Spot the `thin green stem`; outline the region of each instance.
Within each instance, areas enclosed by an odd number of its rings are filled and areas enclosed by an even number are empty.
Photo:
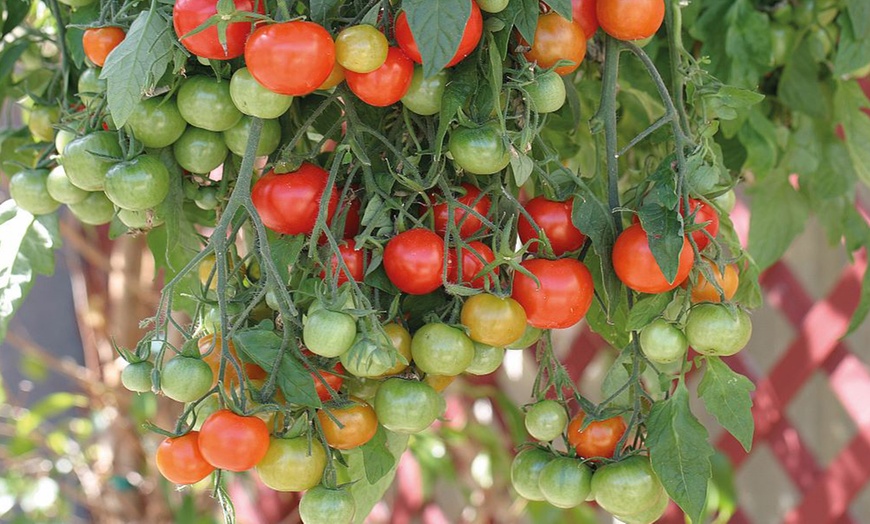
[[[622,232],[622,225],[621,216],[615,212],[620,206],[618,185],[619,173],[617,146],[618,142],[616,114],[616,97],[618,86],[618,77],[620,46],[620,42],[607,35],[605,43],[605,58],[601,101],[598,116],[603,119],[604,124],[606,159],[606,166],[608,185],[608,203],[613,215],[614,223],[617,233]]]

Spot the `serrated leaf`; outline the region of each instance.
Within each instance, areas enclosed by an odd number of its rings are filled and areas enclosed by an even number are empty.
[[[803,231],[809,212],[806,201],[789,183],[785,177],[772,175],[752,189],[750,229],[748,249],[761,270],[765,269],[781,258],[792,241]]]
[[[397,462],[396,458],[387,447],[387,435],[388,431],[379,425],[377,431],[372,439],[359,448],[362,450],[366,479],[369,484],[375,484],[393,470]]]
[[[861,109],[870,109],[870,103],[856,81],[838,83],[834,99],[835,118],[842,124],[846,140],[845,143],[856,174],[865,185],[870,186],[870,150],[867,146],[870,142],[870,116]]]
[[[295,263],[306,244],[306,239],[304,235],[297,235],[291,236],[279,235],[267,230],[267,234],[271,257],[281,278],[281,283],[288,284],[290,277],[290,267]]]
[[[54,250],[60,246],[60,239],[57,215],[53,214],[36,217],[18,207],[13,200],[8,200],[0,204],[0,342],[5,338],[9,322],[31,289],[37,274],[49,275],[53,273],[55,264]]]
[[[864,0],[847,0],[847,7],[851,22],[853,33],[859,38],[865,38],[870,36],[870,4]]]
[[[294,357],[290,353],[289,347],[284,352],[278,365],[276,382],[287,402],[313,407],[321,407],[321,402],[316,392],[314,381],[311,373]],[[268,372],[272,369],[279,355],[282,339],[279,335],[271,331],[260,329],[250,329],[237,332],[233,337],[233,341],[238,349],[252,361]]]
[[[347,476],[349,481],[355,481],[348,489],[354,498],[356,509],[354,521],[357,524],[363,524],[374,506],[382,499],[384,494],[393,482],[400,457],[408,447],[409,436],[395,433],[384,430],[385,440],[385,450],[392,456],[394,463],[377,482],[369,482],[367,477],[366,460],[366,454],[359,449],[350,451],[344,453],[347,464],[346,470],[341,472]],[[345,468],[339,465],[340,470]]]
[[[591,240],[593,249],[600,261],[601,279],[602,286],[596,286],[597,291],[602,292],[604,299],[610,304],[619,300],[614,300],[615,295],[620,292],[620,284],[612,265],[612,248],[616,238],[616,230],[610,209],[601,202],[586,185],[576,189],[572,211],[572,220],[575,226]]]
[[[165,72],[171,61],[174,36],[174,32],[168,21],[155,10],[141,12],[131,26],[125,38],[108,56],[99,78],[107,80],[107,103],[115,124],[120,128],[124,125],[143,95],[148,89],[153,88]]]
[[[310,17],[312,21],[325,26],[330,15],[335,9],[341,5],[341,0],[310,0]]]
[[[539,16],[539,6],[537,0],[514,0],[510,2],[505,10],[513,20],[515,26],[525,41],[530,45],[533,43]]]
[[[451,76],[451,80],[447,85],[443,94],[435,145],[435,154],[436,158],[441,155],[444,138],[454,117],[459,110],[478,89],[478,71],[476,65],[469,60],[461,62],[455,67]]]
[[[510,154],[510,163],[515,182],[518,186],[522,186],[530,177],[534,169],[534,161],[525,154],[518,151],[516,147],[511,147]]]
[[[834,59],[834,75],[841,76],[862,68],[870,63],[870,35],[858,36],[854,33],[854,26],[851,22],[850,12],[846,11],[837,19],[841,29],[840,37],[837,47],[836,55]]]
[[[551,9],[559,14],[564,18],[571,20],[573,19],[572,4],[572,0],[548,0],[546,3]]]
[[[747,378],[735,372],[718,357],[712,356],[706,358],[707,365],[702,379],[698,386],[698,395],[704,403],[708,412],[715,417],[719,424],[736,438],[747,452],[751,450],[754,431],[754,422],[751,409],[753,404],[750,393],[755,389],[754,384]]]
[[[691,412],[689,404],[689,396],[685,384],[681,382],[677,387],[672,397],[654,404],[647,419],[647,434],[646,443],[649,449],[652,466],[667,492],[693,522],[701,522],[701,517],[706,505],[708,482],[712,475],[710,459],[714,451],[708,439],[708,433],[704,427]]]
[[[429,78],[446,66],[457,52],[467,23],[471,14],[471,3],[465,0],[406,0],[403,4],[403,8],[406,14],[410,29],[421,55],[423,67],[424,77]]]
[[[793,110],[802,112],[817,119],[825,119],[830,113],[828,98],[822,88],[819,78],[819,64],[813,59],[810,47],[811,43],[808,38],[804,38],[783,68],[783,72],[779,83],[778,94],[781,100]]]
[[[661,315],[670,303],[673,297],[673,293],[658,293],[645,298],[635,303],[629,314],[628,321],[626,327],[627,330],[639,330]]]

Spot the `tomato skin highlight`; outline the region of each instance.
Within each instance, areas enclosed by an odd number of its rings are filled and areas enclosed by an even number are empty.
[[[335,46],[331,35],[319,24],[303,21],[293,21],[262,26],[256,29],[246,41],[244,56],[249,72],[260,84],[279,94],[298,96],[309,94],[318,88],[329,76],[335,62]]]
[[[269,446],[269,431],[265,422],[257,417],[249,417],[238,415],[227,409],[223,409],[215,412],[204,422],[200,430],[199,441],[200,450],[207,462],[217,468],[236,472],[245,471],[254,467],[265,456]]]
[[[361,401],[346,407],[329,409],[329,414],[323,409],[317,411],[317,415],[326,440],[331,448],[345,450],[353,449],[363,445],[374,437],[378,428],[378,421],[374,409],[367,403]],[[333,420],[333,416],[337,421]]]
[[[694,264],[694,253],[688,241],[685,237],[680,255],[678,270],[674,282],[668,282],[654,257],[650,248],[647,234],[640,224],[633,224],[624,230],[619,236],[614,244],[612,257],[614,269],[619,279],[629,288],[642,293],[662,293],[675,288],[686,279]]]
[[[665,8],[664,0],[597,0],[596,12],[598,21],[602,29],[611,36],[620,40],[639,40],[647,38],[655,34],[664,20]]]
[[[413,63],[399,48],[391,47],[388,51],[386,59],[382,65],[370,73],[357,73],[349,70],[345,70],[345,80],[351,91],[367,104],[377,107],[385,107],[397,103],[408,91],[413,75],[414,68]]]
[[[211,474],[215,468],[204,459],[198,444],[199,432],[193,431],[178,437],[169,437],[163,440],[156,451],[156,462],[158,470],[168,480],[176,484],[186,485],[197,483]]]
[[[483,24],[482,14],[476,2],[471,1],[471,12],[458,48],[453,57],[445,67],[451,67],[457,64],[471,53],[477,46],[482,36]],[[422,64],[422,56],[410,28],[405,11],[402,11],[396,19],[394,28],[396,41],[404,53],[412,60],[418,64]]]
[[[525,206],[526,210],[548,240],[555,256],[559,257],[568,252],[581,249],[587,237],[572,222],[573,198],[567,200],[563,202],[549,200],[542,196],[531,199]],[[525,214],[520,214],[517,227],[520,239],[524,244],[530,240],[539,238],[538,234]],[[535,242],[529,248],[530,252],[537,253],[543,251],[541,242]]]
[[[85,54],[89,60],[99,67],[103,67],[108,55],[126,38],[126,33],[122,28],[114,26],[107,26],[98,28],[90,28],[85,30],[82,41]]]
[[[545,329],[558,329],[570,327],[580,321],[585,315],[591,305],[593,297],[593,282],[591,274],[584,264],[578,260],[565,258],[556,260],[528,259],[520,264],[539,279],[541,287],[531,278],[519,272],[515,272],[512,296],[522,306],[526,313],[528,324],[534,327]]]
[[[254,184],[251,195],[253,203],[266,227],[276,232],[290,235],[311,234],[320,211],[320,203],[328,182],[328,173],[321,168],[309,163],[303,163],[297,171],[280,175],[271,170]],[[328,202],[327,217],[332,217],[338,204],[339,196],[337,190],[333,185]]]
[[[181,38],[186,34],[194,30],[209,18],[217,13],[217,3],[211,0],[176,0],[173,7],[173,26],[176,34],[183,46],[193,54],[199,57],[218,60],[226,60],[238,57],[243,54],[246,40],[251,32],[252,22],[235,22],[227,25],[225,35],[226,51],[221,46],[216,25],[212,26],[196,34],[186,38]],[[234,0],[235,10],[253,12],[255,4],[252,0]],[[259,14],[264,12],[263,2],[256,2]]]
[[[400,291],[414,295],[420,295],[429,293],[439,288],[442,283],[442,267],[444,263],[444,244],[443,239],[433,232],[422,228],[416,228],[401,233],[388,242],[384,252],[384,267],[389,279]]]

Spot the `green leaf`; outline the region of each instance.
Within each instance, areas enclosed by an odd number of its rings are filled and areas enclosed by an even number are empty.
[[[0,11],[5,12],[5,19],[2,24],[2,32],[0,32],[0,38],[4,37],[24,21],[31,8],[31,1],[27,0],[2,0],[0,3]]]
[[[464,60],[455,67],[451,76],[451,80],[447,85],[442,96],[442,104],[439,116],[439,121],[435,145],[435,154],[436,158],[441,155],[444,138],[454,117],[460,109],[478,89],[478,71],[476,65],[469,60]]]
[[[312,21],[325,26],[327,23],[330,16],[341,4],[341,0],[310,0],[310,17]]]
[[[317,395],[312,375],[291,353],[288,347],[284,352],[278,365],[276,382],[287,402],[313,407],[321,407],[321,402]],[[260,329],[249,329],[237,332],[232,338],[236,346],[245,355],[258,365],[268,372],[272,369],[279,354],[283,339],[276,332]]]
[[[725,83],[744,88],[753,89],[758,85],[760,79],[768,70],[768,60],[771,55],[772,46],[769,27],[770,23],[767,15],[757,10],[749,0],[738,0],[733,2],[715,2],[705,3],[705,10],[694,24],[688,25],[691,35],[704,43],[700,53],[710,58],[710,73]]]
[[[837,46],[836,55],[834,59],[834,75],[840,76],[848,74],[870,64],[870,35],[865,35],[862,37],[857,37],[853,30],[853,25],[850,21],[850,14],[846,10],[838,19],[838,23],[841,28],[840,39]]]
[[[114,121],[119,128],[123,126],[147,89],[153,88],[165,72],[171,61],[174,38],[174,32],[168,21],[154,9],[141,12],[131,26],[125,38],[108,56],[99,78],[107,79],[107,102]]]
[[[466,25],[471,15],[471,3],[464,0],[406,0],[403,5],[412,34],[422,57],[424,76],[428,78],[444,68],[457,52]]]
[[[510,2],[505,10],[513,20],[516,27],[520,34],[530,45],[533,43],[539,15],[539,6],[537,0],[514,0]]]
[[[759,178],[763,178],[776,166],[779,149],[776,142],[776,129],[773,123],[760,112],[752,111],[745,123],[740,129],[737,136],[739,140],[746,148],[747,157],[742,167],[753,171]]]
[[[13,200],[8,200],[0,204],[0,342],[5,338],[9,322],[31,289],[37,274],[49,275],[53,274],[55,263],[54,251],[61,245],[57,214],[45,215],[36,217],[18,207]]]
[[[609,398],[615,395],[610,406],[615,407],[622,407],[629,408],[631,405],[631,400],[629,388],[625,387],[632,375],[634,351],[633,347],[629,343],[620,353],[614,361],[604,378],[602,385],[602,394],[605,398]]]
[[[870,4],[864,0],[847,0],[847,7],[852,28],[854,35],[858,38],[865,38],[870,37]]]
[[[510,158],[511,171],[513,172],[515,182],[518,186],[522,186],[530,177],[534,169],[534,161],[527,155],[519,151],[515,147],[511,147]]]
[[[281,279],[281,283],[285,284],[289,282],[290,278],[290,267],[295,264],[301,252],[306,246],[306,240],[304,235],[286,236],[276,234],[270,230],[267,231],[268,243],[270,247],[271,257],[276,266]]]
[[[369,482],[367,474],[367,461],[365,451],[358,449],[344,452],[348,468],[338,465],[340,472],[347,476],[349,481],[355,481],[349,488],[349,492],[353,495],[356,507],[355,524],[362,524],[366,519],[374,506],[382,499],[384,494],[393,482],[398,464],[399,459],[408,446],[409,436],[385,431],[386,438],[385,449],[393,457],[394,463],[377,482]]]
[[[710,356],[705,359],[707,363],[703,377],[698,386],[698,395],[704,403],[707,411],[715,417],[719,424],[735,437],[747,452],[751,450],[754,431],[754,422],[751,410],[752,406],[751,392],[755,389],[754,384],[747,378],[735,372],[718,357]]]
[[[673,282],[676,277],[680,261],[680,255],[684,245],[683,221],[682,216],[677,209],[679,202],[679,198],[676,186],[677,178],[671,167],[671,156],[662,162],[657,170],[648,179],[654,184],[652,190],[644,199],[643,205],[638,210],[638,216],[648,237],[650,248],[659,267],[668,281]]]
[[[765,269],[781,258],[793,240],[803,231],[809,211],[806,201],[790,184],[786,177],[777,174],[769,177],[757,185],[752,190],[750,229],[748,249],[761,270]]]
[[[396,458],[387,447],[387,435],[389,432],[381,426],[378,426],[377,432],[373,438],[360,447],[363,457],[366,479],[369,484],[375,484],[391,472],[396,465],[397,461]]]
[[[782,101],[794,110],[799,111],[818,119],[825,119],[830,113],[828,99],[819,80],[819,64],[812,58],[810,38],[804,38],[784,67],[778,90],[778,94]]]
[[[612,265],[612,248],[616,238],[616,230],[610,209],[594,195],[590,188],[584,185],[575,191],[572,213],[572,220],[575,226],[591,240],[593,249],[600,259],[601,276],[603,286],[597,288],[608,302],[618,302],[614,298],[620,291],[620,284]],[[590,264],[590,271],[594,269]]]
[[[572,4],[572,0],[548,0],[546,3],[552,10],[560,14],[564,18],[571,20],[573,19]]]
[[[861,109],[870,108],[870,103],[857,82],[851,81],[838,83],[834,99],[835,118],[842,124],[846,140],[845,143],[856,174],[864,184],[870,186],[870,150],[867,146],[870,142],[870,116]]]
[[[692,413],[689,404],[689,394],[682,380],[671,398],[654,404],[647,419],[647,437],[646,442],[649,449],[652,466],[665,488],[668,494],[680,507],[693,522],[701,522],[700,517],[705,508],[707,495],[708,482],[712,475],[710,458],[714,453],[706,430]]]
[[[650,323],[662,314],[671,302],[674,293],[658,293],[650,296],[638,301],[630,311],[626,328],[628,330],[639,330]]]
[[[853,314],[847,331],[844,335],[844,337],[851,334],[859,328],[870,312],[870,271],[865,271],[862,281],[859,303]]]

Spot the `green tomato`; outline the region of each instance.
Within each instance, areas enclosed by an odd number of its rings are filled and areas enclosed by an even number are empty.
[[[727,214],[731,213],[736,205],[737,198],[734,190],[731,189],[711,200],[714,206],[718,208],[721,212]]]
[[[148,148],[159,148],[166,147],[174,143],[185,131],[187,123],[181,115],[174,98],[155,97],[140,101],[135,107],[127,121],[127,126],[135,138]]]
[[[726,356],[732,355],[744,348],[750,339],[752,331],[751,317],[742,309],[738,308],[732,312],[728,305],[717,303],[701,303],[692,307],[688,314],[685,331],[686,337],[690,346],[698,352],[705,355]]]
[[[65,148],[70,142],[76,138],[76,134],[72,132],[65,129],[59,129],[55,135],[55,139],[54,141],[56,150],[59,154],[63,152]]]
[[[446,85],[449,80],[449,73],[445,70],[441,71],[429,78],[424,78],[422,66],[416,65],[409,88],[405,95],[400,100],[406,108],[414,113],[425,116],[436,115],[441,109],[443,95]]]
[[[132,229],[136,229],[147,230],[162,225],[164,221],[162,217],[156,216],[152,210],[145,210],[135,211],[121,208],[118,212],[118,217],[124,225]]]
[[[181,136],[173,145],[173,152],[178,163],[186,170],[193,173],[204,174],[208,173],[220,166],[224,161],[228,153],[228,149],[224,141],[222,134],[191,126],[187,128]]]
[[[315,354],[329,358],[338,357],[349,350],[357,335],[356,323],[353,317],[345,313],[332,311],[325,309],[320,309],[309,315],[303,329],[303,342],[307,348]]]
[[[511,465],[511,481],[514,488],[520,496],[532,501],[544,501],[545,499],[540,487],[540,479],[541,473],[545,466],[555,458],[551,453],[538,448],[530,448],[522,451],[516,455]]]
[[[448,376],[455,376],[466,370],[474,359],[475,350],[473,342],[460,330],[441,323],[433,323],[422,326],[412,337],[411,348],[413,359],[419,369],[428,374]]]
[[[360,24],[345,28],[335,37],[335,50],[336,62],[345,69],[357,73],[371,73],[383,65],[387,58],[389,45],[385,35],[374,26],[366,24]]]
[[[316,438],[309,440],[308,436],[305,435],[287,439],[272,438],[265,456],[256,466],[256,470],[262,482],[275,491],[294,492],[308,490],[320,484],[326,464],[326,454],[322,445]]]
[[[642,352],[651,362],[662,364],[668,364],[684,359],[688,348],[688,342],[684,333],[677,327],[661,318],[655,320],[642,329],[639,336],[639,340]]]
[[[201,209],[206,210],[212,210],[216,209],[219,203],[218,190],[215,186],[201,186],[198,190],[194,199],[195,204]]]
[[[107,171],[105,186],[105,191],[110,200],[120,208],[135,211],[140,211],[151,208],[161,203],[169,193],[170,176],[168,170],[159,158],[153,155],[143,154],[129,161],[118,163]]]
[[[101,96],[107,91],[107,81],[100,78],[101,69],[97,68],[87,68],[82,73],[79,78],[77,86],[78,88],[78,95],[83,104],[88,108],[92,108],[96,105],[94,100],[99,101]]]
[[[562,435],[568,422],[568,416],[564,406],[555,400],[544,400],[538,402],[529,408],[526,414],[525,421],[525,426],[529,434],[534,438],[540,441],[547,442],[552,441]]]
[[[113,204],[108,198],[103,191],[96,191],[88,194],[85,199],[77,203],[68,204],[68,208],[77,219],[85,224],[94,225],[100,225],[105,224],[111,221],[115,213],[115,209]]]
[[[358,333],[355,337],[350,349],[341,354],[339,358],[346,371],[354,376],[368,378],[381,377],[394,366],[394,349],[390,340],[382,335],[374,335],[376,339],[368,338],[362,333]]]
[[[566,88],[561,76],[554,71],[549,71],[536,78],[534,82],[525,87],[529,99],[530,107],[535,111],[539,113],[549,113],[554,112],[561,108],[564,104],[566,99]]]
[[[318,485],[308,490],[302,497],[299,503],[299,516],[304,524],[352,524],[356,509],[354,498],[346,489],[331,489]]]
[[[664,514],[668,506],[670,499],[663,490],[659,497],[655,503],[647,509],[637,513],[625,515],[613,515],[625,524],[651,524],[657,522]]]
[[[125,388],[131,391],[143,393],[151,391],[152,385],[151,374],[154,368],[153,364],[148,361],[141,361],[130,364],[123,369],[121,373],[121,381]]]
[[[60,116],[60,111],[58,107],[42,105],[36,104],[29,111],[28,128],[36,141],[51,142],[55,139],[55,130],[53,126],[58,123]]]
[[[520,338],[513,342],[507,345],[507,349],[525,349],[534,344],[539,340],[543,333],[543,329],[528,325],[527,325],[523,334]]]
[[[637,455],[609,464],[600,467],[594,474],[591,483],[591,489],[595,496],[596,503],[611,514],[624,516],[641,514],[660,504],[660,499],[664,493],[664,489],[659,480],[653,471],[648,457]]]
[[[182,403],[190,402],[200,399],[211,389],[214,376],[212,370],[206,362],[199,358],[176,356],[165,363],[160,373],[160,388],[167,397]]]
[[[509,0],[478,0],[478,5],[482,11],[489,13],[498,13],[502,11],[508,6]]]
[[[89,5],[95,2],[97,0],[58,0],[62,3],[75,8],[77,7],[81,7]]]
[[[53,199],[64,204],[72,204],[80,202],[88,196],[89,192],[79,188],[72,183],[67,176],[62,165],[58,165],[49,172],[46,182],[46,188]]]
[[[497,122],[491,122],[476,128],[457,128],[451,134],[448,144],[448,148],[456,164],[463,169],[473,174],[486,175],[497,173],[504,169],[510,162],[510,152]]]
[[[205,76],[193,76],[186,80],[178,90],[177,99],[178,108],[183,118],[193,126],[215,132],[225,131],[235,125],[241,119],[242,114],[233,103],[228,82]]]
[[[230,83],[230,92],[232,100],[236,106],[243,114],[264,119],[275,119],[285,113],[292,103],[293,97],[272,92],[257,82],[246,68],[241,68],[233,74]]]
[[[111,167],[122,157],[122,151],[116,133],[98,131],[73,140],[65,148],[62,157],[62,163],[67,176],[75,186],[88,191],[101,191],[104,187],[106,174]]]
[[[473,375],[487,375],[494,372],[501,366],[504,356],[505,350],[503,348],[477,342],[473,342],[474,350],[474,355],[471,364],[466,368],[465,372]]]
[[[575,458],[559,457],[546,464],[540,472],[539,487],[544,499],[555,507],[566,509],[578,506],[584,503],[591,491],[592,470],[580,460]]]
[[[389,378],[380,385],[374,399],[374,408],[379,422],[387,429],[396,433],[409,434],[416,434],[427,428],[439,417],[443,414],[445,407],[444,399],[430,386],[426,383],[398,378]]]
[[[223,132],[224,141],[230,151],[239,156],[244,156],[251,127],[253,117],[245,116],[234,126]],[[266,156],[275,151],[280,143],[281,137],[281,127],[279,121],[271,118],[270,120],[264,120],[262,129],[255,155],[258,156]]]
[[[15,174],[10,178],[9,187],[10,194],[20,208],[35,215],[41,215],[51,213],[58,209],[61,204],[51,196],[47,188],[48,171],[43,169],[25,169]]]

